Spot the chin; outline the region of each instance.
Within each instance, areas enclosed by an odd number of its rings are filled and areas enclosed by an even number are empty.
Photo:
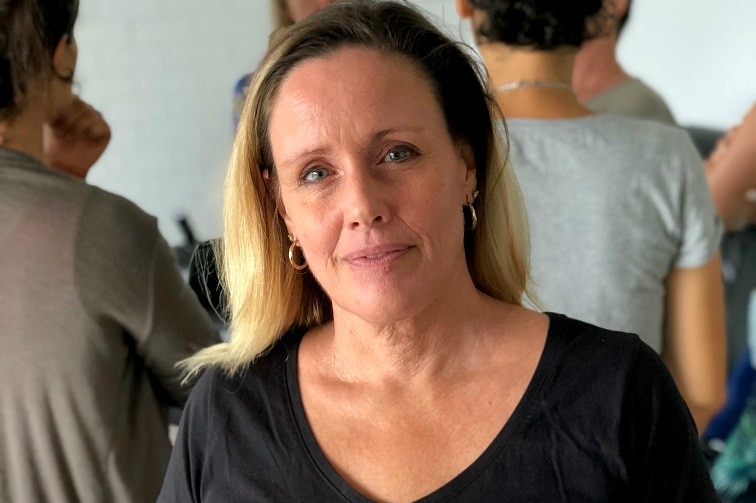
[[[339,304],[340,309],[367,322],[382,325],[397,323],[414,317],[420,314],[424,303],[418,302],[422,295],[413,294],[408,288],[402,291],[386,292],[368,292],[363,290],[362,294],[354,295],[345,302]]]

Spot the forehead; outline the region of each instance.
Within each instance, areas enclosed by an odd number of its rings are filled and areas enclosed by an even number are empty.
[[[378,50],[354,47],[345,47],[321,57],[311,58],[301,62],[292,69],[283,80],[271,106],[270,125],[272,130],[282,116],[296,115],[301,122],[313,121],[322,123],[326,120],[361,122],[371,119],[391,121],[411,118],[429,121],[443,120],[443,114],[438,103],[432,84],[419,65],[403,55],[387,53]]]

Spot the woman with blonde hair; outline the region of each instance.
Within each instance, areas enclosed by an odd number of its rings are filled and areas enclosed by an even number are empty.
[[[690,416],[658,356],[633,335],[612,333],[559,315],[535,312],[520,305],[528,280],[526,227],[518,189],[496,129],[497,111],[470,56],[406,3],[366,0],[341,2],[312,15],[274,39],[251,84],[227,178],[223,272],[230,299],[230,342],[204,350],[185,364],[192,374],[204,370],[185,411],[159,502],[200,501],[444,501],[448,502],[497,501],[504,495],[514,501],[715,501]]]

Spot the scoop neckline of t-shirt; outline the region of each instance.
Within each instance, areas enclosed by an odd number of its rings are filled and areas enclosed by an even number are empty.
[[[546,379],[553,367],[553,361],[558,351],[557,344],[561,338],[557,336],[565,316],[546,312],[549,318],[549,325],[543,350],[533,375],[522,397],[508,420],[486,449],[467,467],[451,480],[414,503],[437,503],[449,500],[462,492],[486,469],[528,416],[528,411],[535,402]],[[310,460],[326,482],[349,503],[376,503],[352,487],[336,470],[326,458],[315,437],[307,420],[302,401],[297,377],[298,355],[301,336],[293,346],[286,361],[286,384],[293,420]]]

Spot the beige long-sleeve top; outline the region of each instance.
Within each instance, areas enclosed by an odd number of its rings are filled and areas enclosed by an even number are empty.
[[[155,220],[129,201],[52,170],[29,157],[7,149],[0,149],[0,502],[146,502],[156,500],[170,452],[166,416],[166,405],[183,403],[189,391],[181,388],[175,363],[218,339],[210,320],[181,277],[170,249],[159,233]]]

